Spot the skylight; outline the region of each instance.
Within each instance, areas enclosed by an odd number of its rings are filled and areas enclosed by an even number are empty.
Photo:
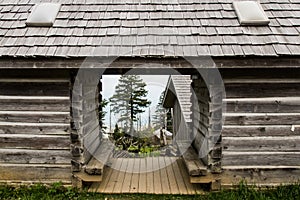
[[[238,17],[239,21],[241,25],[265,25],[269,24],[270,21],[264,11],[262,7],[258,2],[254,1],[235,1],[234,3],[233,1],[233,6]]]
[[[29,26],[52,26],[58,13],[60,9],[61,4],[55,3],[39,3],[34,6],[26,22],[26,25]]]

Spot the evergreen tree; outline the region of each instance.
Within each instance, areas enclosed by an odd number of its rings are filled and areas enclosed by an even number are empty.
[[[166,113],[167,111],[163,106],[163,104],[164,92],[162,92],[159,98],[159,101],[156,107],[156,109],[154,115],[152,116],[153,120],[154,127],[155,129],[160,128],[164,126],[165,126],[166,117]]]
[[[118,84],[115,89],[115,93],[110,99],[111,104],[112,108],[112,112],[120,114],[119,122],[123,123],[126,131],[129,129],[131,134],[133,134],[133,124],[137,119],[137,114],[144,112],[144,109],[152,103],[145,98],[148,92],[145,88],[146,84],[138,75],[124,75],[120,77]]]

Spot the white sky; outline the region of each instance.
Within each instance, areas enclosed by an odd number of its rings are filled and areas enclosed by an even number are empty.
[[[159,100],[159,97],[162,91],[164,91],[168,80],[169,75],[141,75],[141,77],[146,84],[147,84],[146,89],[148,92],[147,99],[151,101],[150,109],[151,115],[155,112],[155,108]],[[118,83],[118,78],[119,80],[120,75],[103,75],[102,78],[102,90],[103,98],[108,100],[114,93],[115,88]],[[142,115],[142,122],[143,126],[148,124],[148,107],[147,110]],[[105,109],[107,113],[105,119],[105,124],[109,129],[109,104]],[[112,113],[112,129],[115,125],[117,120],[117,116],[114,116],[114,113]]]

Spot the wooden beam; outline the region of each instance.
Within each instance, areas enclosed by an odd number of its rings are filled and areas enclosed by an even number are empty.
[[[241,58],[234,57],[220,58],[215,57],[214,59],[202,57],[186,58],[187,60],[180,58],[137,58],[121,57],[116,59],[108,57],[97,57],[92,59],[78,58],[57,58],[53,57],[53,58],[15,58],[2,58],[0,62],[0,68],[5,69],[40,69],[79,69],[84,61],[85,61],[84,67],[89,68],[97,68],[108,69],[108,71],[113,72],[125,73],[124,69],[129,69],[133,68],[138,69],[160,69],[164,68],[185,69],[191,69],[196,68],[189,63],[195,63],[203,68],[211,68],[216,66],[219,68],[287,68],[299,68],[300,64],[300,59],[296,57],[239,57]],[[147,73],[147,70],[142,73]]]

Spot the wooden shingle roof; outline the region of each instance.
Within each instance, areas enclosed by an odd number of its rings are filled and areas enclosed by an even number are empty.
[[[191,122],[191,105],[192,107],[191,98],[192,94],[191,89],[191,83],[192,81],[189,75],[171,75],[169,78],[168,83],[165,90],[165,94],[163,102],[163,106],[167,108],[172,108],[174,105],[176,99],[177,99],[181,108],[181,111],[185,120],[185,122]]]
[[[36,0],[0,0],[0,56],[29,57],[37,56],[58,57],[82,57],[94,55],[103,56],[148,57],[148,56],[163,57],[198,56],[265,56],[300,55],[300,0],[260,0],[261,4],[270,20],[270,24],[266,26],[241,26],[232,6],[232,0],[124,0],[66,0],[62,1],[54,0],[50,2],[63,2],[53,27],[26,27],[25,22],[34,4],[40,2]],[[50,1],[41,0],[42,3]]]

